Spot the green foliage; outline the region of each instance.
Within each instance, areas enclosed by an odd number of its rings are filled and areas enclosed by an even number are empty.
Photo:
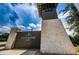
[[[70,27],[69,30],[74,30],[74,33],[76,33],[72,38],[72,40],[70,40],[74,43],[72,44],[76,44],[79,45],[79,13],[76,9],[72,9],[71,11],[70,9],[70,15],[65,19],[67,19],[67,23],[68,23]]]
[[[69,35],[69,37],[74,46],[76,46],[76,42],[74,41],[76,41],[73,37]]]
[[[72,36],[74,37],[70,36],[69,37],[71,40],[74,46],[75,46],[79,45],[79,35],[77,33],[76,35]]]
[[[70,27],[69,29],[70,31],[73,30],[75,30],[73,31],[79,34],[79,13],[77,9],[73,3],[67,3],[66,7],[62,10],[60,10],[64,13],[63,16],[66,12],[70,11],[68,16],[66,18],[67,22]]]
[[[0,41],[7,41],[8,37],[9,34],[7,33],[0,35]]]
[[[79,45],[79,13],[77,9],[74,4],[71,3],[67,4],[67,5],[63,11],[61,11],[65,14],[68,10],[69,11],[69,15],[66,17],[67,23],[69,26],[69,28],[68,28],[70,31],[73,30],[75,35],[73,37],[71,36],[69,36],[72,42],[75,46],[78,45]],[[76,33],[77,34],[75,34],[75,33]]]
[[[75,31],[73,32],[79,33],[79,19],[77,15],[78,13],[79,15],[79,12],[75,13],[75,11],[69,13],[72,13],[66,18],[67,20],[68,25],[69,23],[70,28],[68,29],[73,30]]]
[[[78,53],[79,51],[79,47],[77,47],[75,48]]]
[[[1,44],[0,47],[6,46],[5,45],[5,44]]]
[[[78,34],[73,37],[75,41],[75,43],[79,45],[79,35]]]

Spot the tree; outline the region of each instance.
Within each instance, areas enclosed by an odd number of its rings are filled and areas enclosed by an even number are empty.
[[[67,8],[66,6],[64,10],[63,9],[64,15],[67,11],[71,11],[69,12],[69,16],[66,17],[67,22],[70,27],[69,29],[71,30],[75,30],[73,31],[76,32],[78,35],[79,33],[79,13],[74,5],[75,4],[70,3],[72,4],[67,4]]]
[[[7,41],[9,34],[7,33],[3,33],[5,34],[0,35],[0,41]]]
[[[74,39],[75,44],[79,45],[79,35],[77,34],[73,37]]]
[[[76,44],[79,44],[79,11],[78,13],[77,9],[74,4],[70,3],[69,5],[68,3],[64,10],[61,11],[64,13],[63,15],[67,12],[69,11],[69,16],[66,17],[67,23],[69,26],[69,30],[71,30],[69,31],[74,30],[74,34],[75,34],[72,38],[74,39],[70,40]],[[70,36],[70,38],[71,38],[71,37]]]

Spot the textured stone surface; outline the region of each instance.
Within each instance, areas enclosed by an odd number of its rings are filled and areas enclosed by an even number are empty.
[[[15,41],[16,35],[17,37],[17,32],[20,32],[21,30],[17,28],[12,28],[7,41],[5,48],[7,49],[11,49],[13,46]]]
[[[59,20],[57,19],[52,19],[48,20],[44,20],[42,26],[41,39],[41,47],[40,51],[43,53],[48,54],[76,54],[75,50],[66,32],[65,31],[64,27],[63,26]]]
[[[18,32],[16,37],[15,40],[14,47],[13,48],[28,49],[39,49],[40,48],[40,44],[41,32],[39,31],[31,31],[27,32]]]

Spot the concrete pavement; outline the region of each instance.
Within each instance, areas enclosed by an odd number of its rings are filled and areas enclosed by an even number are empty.
[[[38,55],[39,54],[38,50],[33,50],[21,49],[17,49],[7,50],[3,50],[3,48],[0,52],[0,55]]]

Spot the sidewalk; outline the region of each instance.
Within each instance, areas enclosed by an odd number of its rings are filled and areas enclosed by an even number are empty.
[[[17,49],[5,50],[5,46],[1,46],[0,49],[0,55],[36,55],[40,53],[38,51],[40,50],[36,49]],[[5,45],[7,43],[5,42],[0,42],[0,45]]]
[[[13,49],[11,50],[4,50],[0,51],[0,55],[38,55],[39,54],[38,50],[35,49],[35,50],[28,49],[30,50],[25,49],[21,50],[23,49]]]

